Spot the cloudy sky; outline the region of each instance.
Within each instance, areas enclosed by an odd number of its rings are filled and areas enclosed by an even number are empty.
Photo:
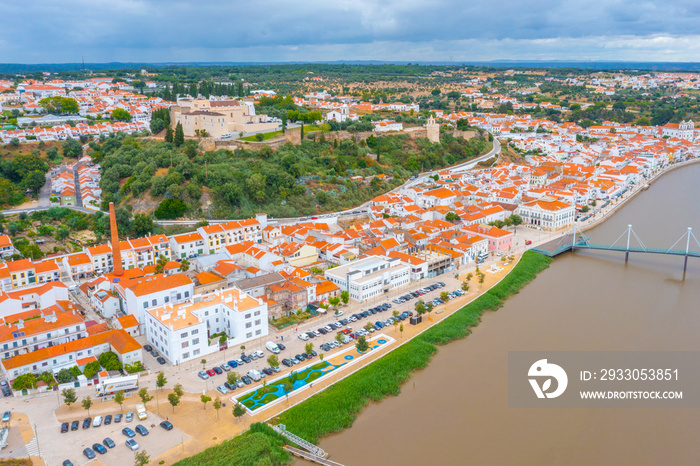
[[[700,0],[476,0],[306,0],[299,2],[276,0],[232,1],[198,0],[61,0],[0,0],[0,63],[48,63],[79,62],[83,56],[86,62],[300,61],[352,60],[471,61],[507,59],[538,60],[700,61]]]

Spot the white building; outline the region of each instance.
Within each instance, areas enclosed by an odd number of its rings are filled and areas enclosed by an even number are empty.
[[[235,288],[195,296],[193,300],[178,304],[171,304],[148,309],[145,323],[147,340],[164,355],[173,365],[202,357],[207,354],[219,351],[219,342],[218,337],[209,345],[209,336],[223,332],[238,345],[252,339],[263,337],[268,334],[268,317],[267,304],[262,299],[254,298]]]
[[[150,308],[171,304],[177,304],[191,299],[194,295],[194,284],[188,276],[181,273],[170,275],[164,275],[160,274],[136,279],[127,280],[115,284],[114,289],[120,296],[122,313],[134,315],[140,323],[144,324],[145,311]]]
[[[567,204],[563,202],[546,197],[523,204],[518,207],[518,214],[523,218],[523,224],[538,226],[545,230],[553,231],[565,228],[571,226],[575,221],[575,206]]]
[[[339,287],[343,291],[348,291],[351,299],[363,302],[410,283],[410,267],[404,264],[398,259],[379,256],[374,256],[350,263],[346,265],[326,270],[325,277]]]

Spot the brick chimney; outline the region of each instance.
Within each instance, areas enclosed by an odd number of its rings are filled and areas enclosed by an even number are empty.
[[[123,271],[120,251],[119,246],[119,242],[116,218],[114,205],[111,201],[109,204],[111,243],[113,258],[113,272],[115,276],[119,277],[123,275]]]

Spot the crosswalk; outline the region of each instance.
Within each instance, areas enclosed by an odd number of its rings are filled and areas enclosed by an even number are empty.
[[[36,457],[40,456],[39,453],[39,449],[36,435],[35,435],[30,442],[28,442],[25,446],[27,450],[28,455]]]

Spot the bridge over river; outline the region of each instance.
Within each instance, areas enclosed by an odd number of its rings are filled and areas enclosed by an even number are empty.
[[[687,268],[688,257],[700,257],[700,244],[690,228],[669,248],[647,247],[633,230],[632,225],[628,226],[613,244],[600,244],[591,242],[590,237],[582,234],[574,224],[571,232],[559,238],[540,245],[532,250],[551,257],[570,251],[582,249],[621,252],[625,253],[625,260],[627,261],[630,253],[639,253],[684,256],[684,274]],[[626,242],[618,244],[626,235]],[[637,245],[633,245],[633,238]],[[685,242],[685,248],[682,247]]]

